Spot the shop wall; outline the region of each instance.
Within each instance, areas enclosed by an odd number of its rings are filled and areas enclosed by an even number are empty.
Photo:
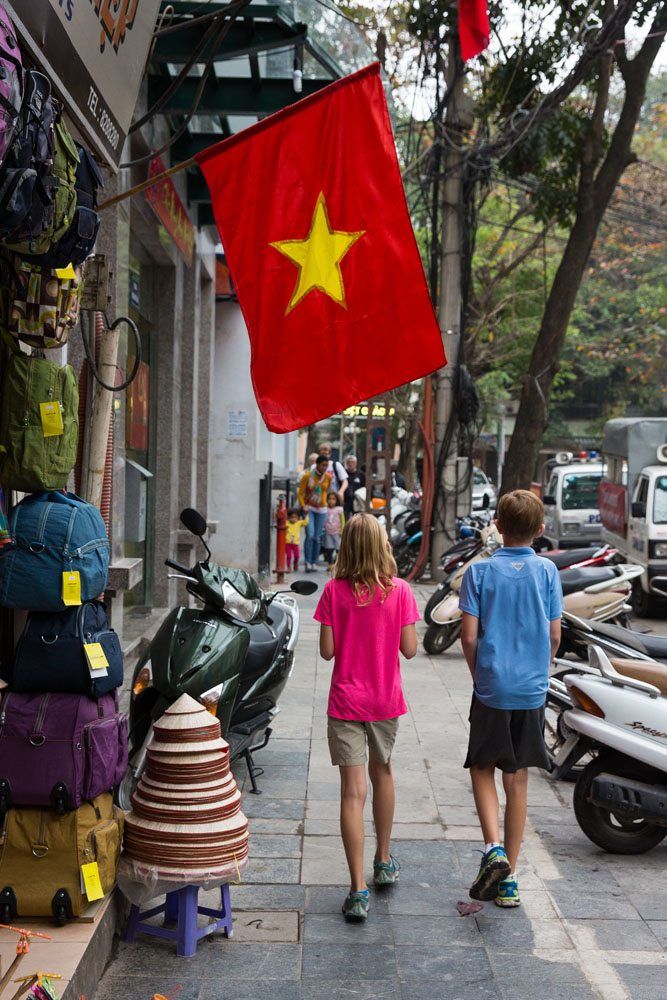
[[[258,530],[260,506],[260,480],[265,477],[272,462],[274,480],[290,474],[296,467],[297,434],[275,435],[267,430],[256,407],[250,374],[250,348],[247,332],[239,306],[234,302],[218,302],[216,306],[209,458],[210,470],[209,518],[219,523],[212,541],[213,557],[222,564],[237,566],[254,573],[258,568]]]

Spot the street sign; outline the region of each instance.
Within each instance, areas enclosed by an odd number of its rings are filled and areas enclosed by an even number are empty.
[[[159,0],[24,0],[10,0],[5,4],[21,36],[21,41],[48,75],[54,88],[66,103],[68,112],[86,137],[114,169],[118,166],[134,110],[160,5]]]
[[[387,415],[392,416],[395,414],[395,407],[391,406],[388,410],[384,403],[375,403],[371,405],[367,404],[360,404],[346,408],[343,412],[344,417],[368,417],[370,412],[371,419],[384,419]]]

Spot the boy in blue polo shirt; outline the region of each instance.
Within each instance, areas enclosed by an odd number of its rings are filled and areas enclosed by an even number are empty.
[[[463,612],[462,647],[474,681],[468,752],[464,766],[470,769],[474,797],[485,844],[480,870],[468,893],[475,900],[493,900],[502,907],[520,906],[516,869],[526,818],[528,771],[529,766],[550,767],[544,741],[544,711],[550,666],[560,642],[560,622],[562,611],[562,590],[557,568],[552,562],[536,555],[530,544],[543,533],[544,506],[538,497],[523,489],[505,494],[498,503],[496,522],[505,544],[489,559],[470,565],[461,584],[460,606]],[[504,824],[504,846],[499,839],[499,805],[495,782],[495,769],[500,768],[506,797]]]

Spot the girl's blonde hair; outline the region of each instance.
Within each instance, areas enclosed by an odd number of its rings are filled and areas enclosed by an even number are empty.
[[[353,515],[346,523],[342,533],[340,550],[334,569],[335,579],[347,579],[352,587],[359,603],[369,604],[378,589],[383,601],[393,588],[392,578],[397,575],[397,567],[387,543],[387,536],[385,530],[373,515],[366,513]]]

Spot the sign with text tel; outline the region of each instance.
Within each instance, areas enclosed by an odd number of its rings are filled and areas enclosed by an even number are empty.
[[[87,138],[112,167],[117,167],[132,118],[160,5],[160,0],[10,0],[5,4],[19,32],[21,42],[30,49],[32,56],[49,77],[55,90],[65,101],[67,110]]]

